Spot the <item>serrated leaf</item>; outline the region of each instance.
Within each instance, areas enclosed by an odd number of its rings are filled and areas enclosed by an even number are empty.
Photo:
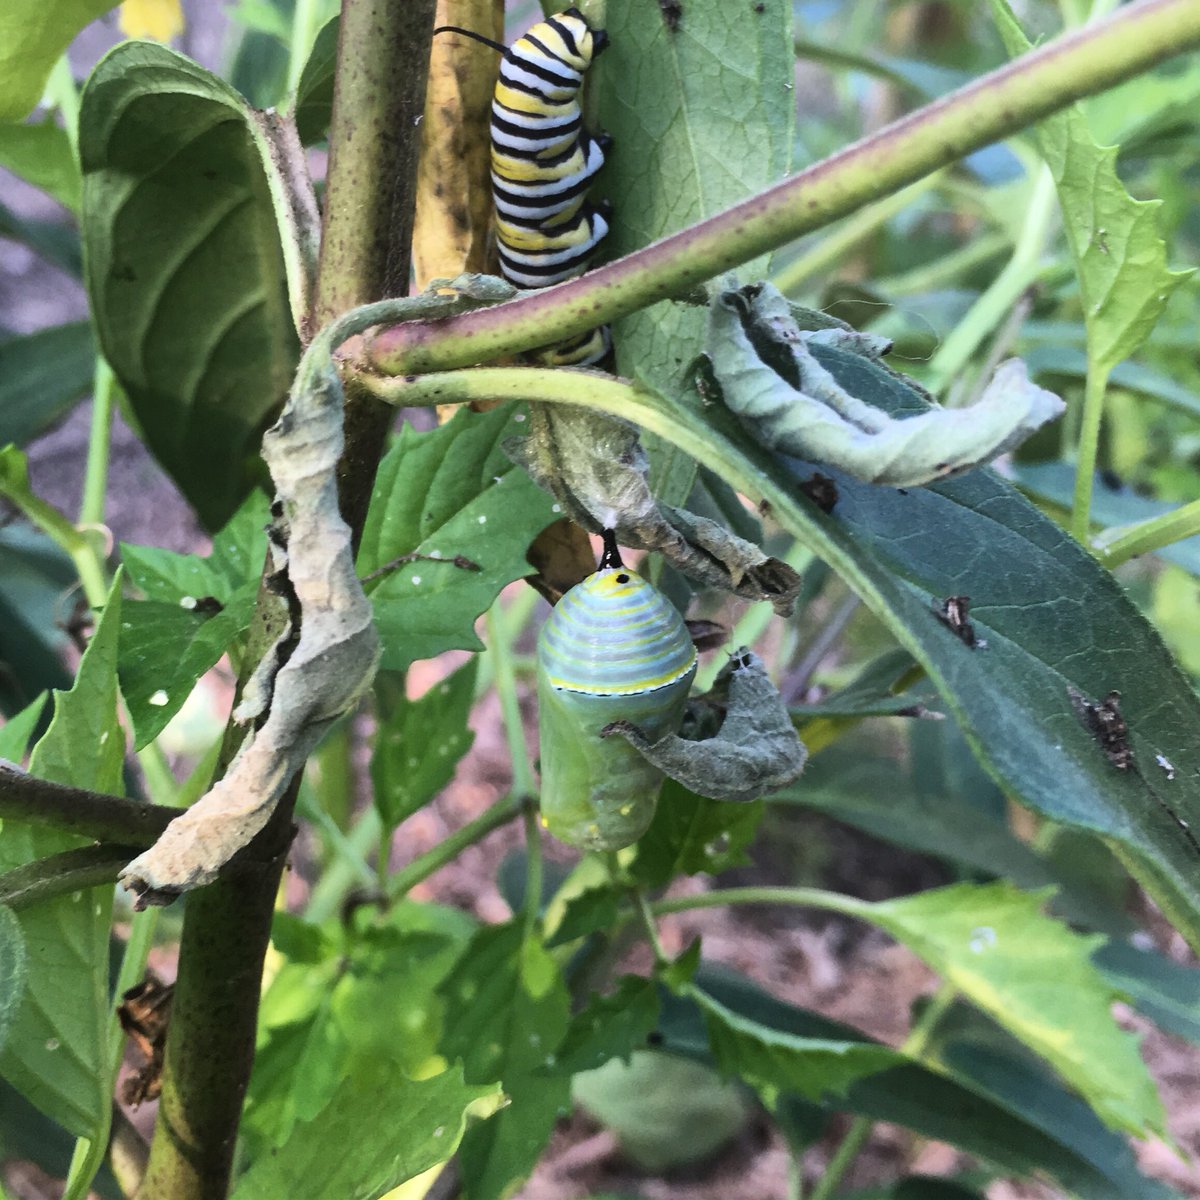
[[[18,764],[23,760],[27,748],[45,706],[46,697],[44,693],[0,726],[0,758]]]
[[[257,456],[262,425],[286,394],[296,364],[298,345],[289,310],[283,252],[252,112],[234,89],[187,59],[153,43],[124,42],[98,64],[82,93],[79,138],[84,177],[84,237],[87,247],[87,285],[101,345],[125,391],[150,448],[210,528],[220,528],[244,498],[262,469]]]
[[[617,922],[619,910],[619,897],[612,887],[602,886],[588,889],[568,899],[561,919],[547,943],[548,948],[553,948],[594,932],[612,928]]]
[[[1004,881],[980,886],[963,884],[871,905],[868,918],[908,945],[943,977],[1022,1042],[1049,1061],[1110,1126],[1143,1136],[1147,1129],[1163,1132],[1166,1118],[1155,1085],[1139,1055],[1135,1038],[1117,1027],[1110,1010],[1117,993],[1093,965],[1089,956],[1101,939],[1080,936],[1040,912],[1044,898],[1020,891]]]
[[[474,734],[466,726],[474,697],[478,658],[474,658],[446,679],[434,684],[419,700],[411,701],[402,695],[393,711],[382,716],[376,732],[371,764],[374,803],[388,829],[393,829],[437,794],[452,780],[458,763],[473,744]]]
[[[511,1104],[467,1132],[459,1153],[468,1200],[500,1200],[528,1175],[543,1150],[559,1114],[569,1104],[569,1079],[544,1075],[567,1029],[569,997],[558,966],[538,942],[526,939],[522,921],[482,929],[474,938],[440,991],[447,1004],[447,1026],[440,1049],[446,1058],[462,1058],[465,1078],[479,1083],[499,1079]]]
[[[645,888],[661,887],[680,874],[717,873],[748,862],[746,851],[756,835],[765,807],[761,800],[745,804],[732,804],[699,797],[674,780],[667,778],[652,823],[636,844],[636,857],[630,867],[633,877]]]
[[[53,65],[79,31],[90,22],[115,6],[108,0],[8,0],[0,10],[0,122],[20,121],[33,109],[41,97]]]
[[[628,1059],[634,1050],[643,1049],[657,1022],[660,1008],[657,985],[651,980],[640,976],[626,976],[619,980],[615,991],[609,995],[593,994],[587,1006],[573,1017],[549,1071],[572,1074],[594,1069],[613,1058]]]
[[[95,365],[95,353],[90,325],[85,321],[53,327],[0,341],[0,445],[11,443],[22,446],[51,427],[66,415],[91,387]]]
[[[1172,293],[1192,272],[1170,272],[1157,216],[1162,200],[1139,201],[1130,196],[1116,171],[1118,147],[1099,147],[1092,138],[1084,111],[1077,105],[1045,119],[1035,127],[1038,144],[1058,189],[1065,230],[1075,260],[1091,357],[1101,370],[1111,368],[1136,351],[1157,322]],[[1031,47],[1005,0],[991,0],[993,15],[1010,54],[1022,54]]]
[[[4,1049],[10,1029],[20,1008],[24,993],[26,978],[26,955],[24,935],[17,915],[10,908],[0,907],[0,1053]]]
[[[904,1056],[886,1046],[860,1041],[840,1041],[799,1036],[764,1025],[736,1013],[698,987],[692,993],[704,1016],[713,1058],[723,1073],[745,1081],[763,1094],[769,1105],[780,1093],[795,1092],[815,1100],[842,1093],[857,1079],[904,1063]]]
[[[414,1081],[386,1063],[366,1064],[342,1082],[324,1108],[309,1121],[299,1123],[283,1147],[259,1159],[236,1185],[231,1200],[276,1200],[283,1196],[303,1196],[316,1200],[367,1200],[381,1195],[451,1156],[461,1140],[469,1104],[496,1091],[492,1086],[467,1086],[457,1066],[429,1078]]]
[[[51,116],[38,122],[23,124],[0,124],[0,165],[45,192],[74,213],[78,213],[80,202],[80,171],[68,134]]]
[[[462,411],[452,422],[425,434],[406,426],[380,466],[358,556],[358,570],[362,578],[409,554],[429,556],[404,563],[367,585],[383,647],[382,667],[396,670],[451,648],[483,649],[473,627],[477,617],[488,609],[502,587],[531,571],[524,552],[535,535],[555,518],[551,501],[505,456],[500,443],[520,427],[521,416],[508,407],[481,414]],[[463,566],[453,562],[457,555],[467,560]]]
[[[108,948],[112,890],[110,886],[64,896],[23,909],[18,916],[28,949],[28,971],[24,999],[0,1062],[0,1072],[38,1107],[78,1137],[91,1137],[105,1122],[111,1097],[107,1092]],[[118,572],[99,623],[81,661],[73,688],[55,694],[55,710],[50,726],[31,755],[30,774],[50,781],[121,795],[124,739],[117,717],[116,655],[121,583]],[[6,820],[0,842],[0,870],[7,870],[80,845],[85,839],[44,826]]]
[[[604,253],[614,259],[724,209],[784,177],[790,165],[794,118],[791,5],[780,0],[745,7],[726,4],[685,5],[677,29],[670,28],[665,7],[634,0],[609,0],[605,14],[611,44],[595,65],[590,86],[597,101],[599,123],[614,139],[600,188],[615,210]],[[704,310],[666,301],[620,321],[614,334],[620,373],[643,378],[658,389],[680,394],[686,369],[702,349]],[[654,437],[646,440],[656,494],[671,504],[682,504],[692,488],[696,465],[685,455]]]

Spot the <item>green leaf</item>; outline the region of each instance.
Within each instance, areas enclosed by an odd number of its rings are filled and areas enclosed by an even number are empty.
[[[644,1048],[657,1023],[660,1008],[657,987],[653,980],[638,976],[626,976],[620,979],[614,992],[603,996],[593,993],[587,1006],[573,1017],[550,1070],[569,1075],[594,1069],[614,1058],[628,1059],[633,1051]]]
[[[562,1076],[547,1077],[543,1069],[551,1064],[568,1026],[569,997],[558,966],[538,942],[526,939],[523,924],[519,921],[479,930],[440,992],[447,1004],[447,1026],[440,1049],[447,1058],[462,1058],[465,1079],[481,1084],[499,1079],[510,1102],[507,1107],[468,1131],[459,1153],[468,1200],[500,1200],[529,1174],[545,1146],[560,1112],[569,1106],[569,1081]]]
[[[904,1063],[903,1056],[886,1046],[860,1041],[840,1041],[799,1036],[744,1018],[698,987],[692,993],[704,1016],[713,1058],[723,1073],[746,1082],[762,1094],[769,1106],[779,1094],[794,1092],[815,1100],[844,1092],[855,1080]]]
[[[93,20],[116,6],[108,0],[7,0],[0,10],[0,122],[20,121],[31,111],[41,97],[53,65],[79,31]]]
[[[617,922],[620,907],[618,893],[610,886],[591,887],[567,900],[561,921],[555,927],[547,943],[548,948],[554,948],[592,933],[612,928]]]
[[[24,759],[26,750],[45,706],[46,696],[42,694],[25,708],[6,721],[0,728],[0,758],[18,764]]]
[[[87,284],[101,345],[127,395],[150,448],[210,529],[221,527],[245,497],[262,467],[257,458],[262,425],[284,398],[297,360],[297,341],[290,315],[283,254],[252,111],[231,87],[183,57],[155,44],[126,42],[112,50],[92,73],[81,98],[80,151],[84,175],[84,236],[87,247]]]
[[[1013,796],[1050,819],[1103,837],[1193,944],[1200,945],[1200,852],[1191,830],[1200,828],[1200,701],[1159,637],[1119,585],[1089,554],[992,471],[979,470],[930,487],[903,491],[863,484],[832,471],[839,497],[831,515],[818,510],[800,491],[814,468],[758,449],[714,405],[702,421],[681,404],[643,394],[612,406],[612,412],[671,437],[744,494],[766,501],[775,519],[847,581],[922,666],[989,773]],[[918,410],[923,402],[900,378],[860,356],[818,347],[817,358],[848,390],[891,412]],[[1118,771],[1074,711],[1068,687],[1095,698],[1118,688],[1138,771]],[[957,594],[971,597],[971,618],[987,649],[969,648],[936,617],[932,607]],[[1175,767],[1175,780],[1163,783],[1154,759],[1160,754]]]
[[[428,433],[417,433],[407,425],[381,464],[359,551],[358,570],[364,578],[403,557],[422,555],[386,572],[377,582],[367,584],[383,646],[382,667],[396,670],[450,648],[483,649],[474,629],[475,618],[488,609],[502,587],[532,570],[524,556],[531,539],[555,518],[551,500],[507,459],[500,444],[518,428],[524,416],[507,407],[480,414],[463,410],[450,423]]]
[[[74,228],[58,222],[22,217],[0,202],[0,237],[12,240],[26,246],[45,260],[71,276],[78,278],[82,276],[82,258],[79,235]]]
[[[78,213],[80,205],[80,171],[68,134],[51,117],[34,124],[0,124],[0,165],[45,192],[74,213]]]
[[[1093,955],[1093,961],[1110,984],[1128,998],[1137,1009],[1165,1031],[1200,1044],[1200,970],[1180,964],[1155,951],[1139,949],[1129,943],[1111,940]]]
[[[872,905],[865,916],[911,948],[950,983],[1026,1045],[1049,1061],[1110,1126],[1138,1135],[1166,1128],[1162,1103],[1138,1051],[1136,1038],[1117,1027],[1110,1010],[1117,993],[1093,965],[1089,955],[1101,939],[1078,935],[1040,912],[1043,899],[1002,882],[978,886],[963,884]]]
[[[372,1198],[380,1196],[449,1157],[458,1146],[465,1126],[466,1110],[469,1104],[496,1091],[492,1086],[466,1086],[458,1066],[421,1081],[409,1079],[389,1062],[364,1063],[352,1074],[343,1079],[324,1108],[309,1121],[298,1124],[289,1139],[275,1152],[260,1158],[235,1186],[231,1200],[276,1200],[284,1196],[304,1196],[316,1200],[346,1200],[350,1197]]]
[[[474,658],[446,679],[433,685],[420,699],[411,702],[403,694],[392,711],[380,715],[371,762],[374,802],[387,828],[392,830],[436,795],[452,780],[458,763],[474,743],[474,734],[466,726],[474,697],[478,658]]]
[[[1114,366],[1135,352],[1157,322],[1172,293],[1192,272],[1170,272],[1157,216],[1162,200],[1140,201],[1131,198],[1116,171],[1118,147],[1099,147],[1092,139],[1084,111],[1077,105],[1045,119],[1036,128],[1037,142],[1058,188],[1065,229],[1076,265],[1091,357],[1101,370]],[[991,0],[993,15],[1010,54],[1022,54],[1031,47],[1005,0]]]
[[[188,607],[151,600],[126,600],[120,640],[119,666],[121,686],[135,730],[134,749],[140,749],[154,740],[183,706],[200,677],[217,663],[225,652],[251,626],[259,584],[247,583],[217,612],[204,605]]]
[[[23,932],[17,915],[9,908],[0,907],[0,1053],[4,1049],[11,1026],[20,1008],[24,993],[26,978],[26,952]]]
[[[614,205],[614,217],[604,253],[614,259],[724,209],[784,177],[791,164],[794,111],[791,5],[781,0],[746,7],[726,4],[686,5],[678,29],[669,29],[662,7],[637,0],[610,0],[605,11],[611,45],[598,60],[589,83],[598,101],[598,124],[614,138],[601,189]],[[704,310],[666,301],[622,320],[614,332],[620,373],[639,376],[657,388],[678,395],[684,388],[686,369],[703,348]],[[647,439],[655,493],[671,504],[682,504],[691,489],[696,467],[686,456],[654,437]],[[753,278],[756,268],[751,263],[744,278]]]
[[[702,798],[689,791],[683,785],[667,778],[650,827],[636,844],[636,856],[630,868],[634,878],[645,888],[663,887],[679,874],[717,873],[748,862],[746,851],[755,838],[765,808],[762,800],[744,804],[735,804]]]
[[[849,683],[829,693],[814,703],[791,704],[790,709],[793,718],[830,717],[860,718],[869,716],[916,715],[934,700],[934,692],[922,681],[897,690],[914,671],[913,658],[904,650],[892,649],[867,662]]]
[[[92,1137],[105,1123],[110,1102],[108,1062],[108,941],[113,888],[106,886],[61,897],[22,910],[18,917],[28,949],[28,972],[24,999],[0,1061],[0,1072],[43,1111],[78,1137]],[[117,715],[116,645],[120,613],[120,577],[118,573],[99,624],[81,661],[72,690],[55,694],[55,711],[50,726],[31,754],[30,772],[41,779],[121,795],[124,739]],[[0,870],[8,870],[83,844],[84,839],[43,826],[6,820],[0,842]]]
[[[66,415],[92,386],[95,363],[95,351],[90,326],[86,321],[43,329],[31,334],[11,337],[0,341],[0,445],[11,443],[22,446],[49,429]]]
[[[339,18],[335,17],[327,22],[318,33],[300,76],[293,111],[293,115],[302,144],[308,146],[320,141],[327,133],[332,111],[334,73],[339,23]]]

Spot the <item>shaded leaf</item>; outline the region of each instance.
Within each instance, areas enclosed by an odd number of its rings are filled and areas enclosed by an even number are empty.
[[[95,353],[90,326],[86,321],[43,329],[31,334],[11,337],[0,341],[0,444],[12,443],[22,447],[62,419],[91,387],[95,365]]]
[[[1161,1029],[1200,1044],[1200,970],[1178,963],[1155,951],[1140,949],[1126,942],[1111,940],[1094,953],[1093,961],[1108,982],[1126,996],[1137,1009],[1156,1023]]]
[[[24,245],[48,262],[76,279],[82,275],[82,255],[79,236],[74,228],[58,222],[22,217],[0,202],[0,236]]]
[[[41,97],[53,65],[79,31],[93,20],[115,6],[110,0],[7,0],[0,12],[0,122],[19,121],[33,109]]]
[[[58,125],[51,116],[37,123],[21,124],[0,124],[0,165],[48,194],[71,211],[77,213],[80,205],[80,170],[66,130]]]
[[[187,59],[155,44],[128,42],[115,47],[95,69],[80,99],[80,152],[84,175],[84,236],[87,247],[87,284],[101,345],[125,391],[150,448],[210,528],[219,528],[237,508],[262,469],[257,456],[262,425],[285,396],[297,359],[297,340],[290,315],[283,254],[252,111],[231,87]]]
[[[358,568],[370,596],[383,645],[383,668],[398,669],[451,648],[482,649],[473,624],[505,585],[530,572],[524,553],[532,538],[555,517],[551,501],[506,456],[499,445],[524,415],[506,407],[486,413],[461,412],[451,423],[424,434],[406,426],[380,466],[358,556]]]
[[[335,17],[324,24],[319,31],[301,73],[292,112],[301,141],[306,146],[315,144],[323,139],[328,129],[332,110],[334,74],[339,23],[339,18]]]
[[[78,1137],[91,1137],[105,1124],[111,1097],[108,1093],[108,940],[113,889],[107,886],[54,899],[22,910],[18,918],[26,941],[28,970],[24,998],[0,1061],[0,1072],[38,1107]],[[101,619],[83,657],[72,690],[55,694],[55,710],[50,726],[31,755],[30,772],[41,779],[121,795],[124,739],[117,717],[116,647],[120,612],[120,576],[118,572]],[[11,869],[83,844],[84,839],[44,826],[6,820],[0,840],[0,870]]]
[[[573,1017],[550,1070],[570,1075],[594,1069],[613,1058],[628,1059],[633,1051],[643,1048],[656,1025],[659,1013],[658,987],[652,980],[638,976],[624,976],[611,995],[592,995],[587,1006]]]
[[[474,734],[466,726],[474,698],[478,659],[474,658],[446,679],[432,685],[422,698],[412,702],[402,695],[392,711],[380,715],[371,762],[374,803],[389,830],[393,828],[435,796],[452,780],[458,763],[474,743]]]

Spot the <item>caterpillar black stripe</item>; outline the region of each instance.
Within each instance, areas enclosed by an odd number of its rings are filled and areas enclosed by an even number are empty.
[[[507,49],[466,30],[443,26],[493,45],[504,54],[493,98],[491,129],[491,170],[498,252],[502,276],[523,289],[547,287],[581,275],[609,228],[604,211],[586,200],[587,187],[603,165],[607,140],[584,131],[579,96],[588,67],[607,44],[607,34],[592,29],[577,9],[570,8],[537,24]],[[605,325],[564,342],[532,352],[529,357],[544,365],[595,365],[608,357],[611,345],[609,329]]]

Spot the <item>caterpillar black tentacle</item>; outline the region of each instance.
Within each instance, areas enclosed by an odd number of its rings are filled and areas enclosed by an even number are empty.
[[[498,254],[502,276],[522,288],[550,287],[582,274],[608,231],[608,207],[588,202],[586,190],[604,164],[609,138],[584,131],[579,96],[587,70],[609,41],[604,31],[592,29],[577,8],[571,8],[538,23],[506,50],[487,38],[453,26],[440,29],[466,34],[501,51],[503,56],[493,98],[491,128],[491,170]],[[527,357],[543,365],[599,365],[611,355],[611,337],[606,325],[563,342],[531,352]]]

